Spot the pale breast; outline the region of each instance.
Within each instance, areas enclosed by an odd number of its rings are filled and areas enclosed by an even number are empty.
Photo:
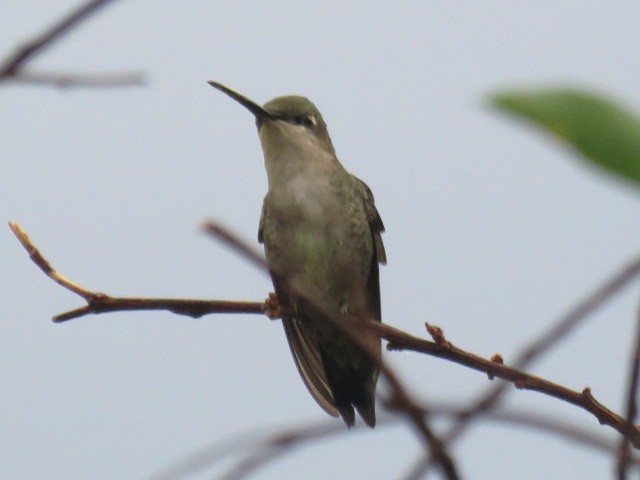
[[[335,177],[311,178],[307,176],[298,176],[292,178],[278,189],[271,190],[265,199],[263,233],[266,255],[271,269],[310,286],[323,296],[327,293],[337,302],[331,307],[342,309],[352,303],[354,298],[361,298],[367,281],[373,250],[373,244],[362,202],[356,190]]]

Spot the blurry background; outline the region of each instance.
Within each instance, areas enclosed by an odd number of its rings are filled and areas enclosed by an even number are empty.
[[[390,263],[381,272],[384,321],[421,336],[425,320],[438,325],[456,345],[486,357],[500,351],[508,363],[518,349],[639,250],[640,201],[636,192],[583,166],[559,145],[486,107],[486,95],[502,87],[579,85],[604,91],[638,111],[640,66],[635,55],[640,14],[635,2],[405,2],[390,8],[386,2],[348,3],[165,2],[119,1],[90,19],[28,66],[32,70],[94,73],[142,70],[150,79],[145,87],[118,89],[59,89],[7,84],[0,89],[0,218],[19,222],[60,272],[89,288],[119,295],[262,300],[271,288],[269,278],[201,233],[197,225],[206,218],[219,219],[254,244],[266,180],[253,119],[244,109],[205,83],[209,78],[221,81],[261,103],[281,94],[307,95],[322,111],[341,162],[370,185],[387,230],[384,238]],[[52,315],[82,305],[81,300],[46,278],[30,261],[7,227],[0,226],[0,475],[4,478],[144,478],[207,444],[259,427],[262,431],[326,418],[299,379],[280,324],[258,316],[210,316],[195,320],[166,313],[124,313],[85,317],[59,326],[49,321]],[[452,450],[467,478],[608,478],[613,467],[610,457],[527,430],[480,423]],[[629,350],[638,300],[637,285],[609,305],[534,367],[532,371],[576,390],[590,385],[597,399],[622,412]],[[411,430],[400,423],[310,446],[260,471],[255,478],[396,478],[406,472],[421,450]],[[485,375],[438,359],[406,353],[386,355],[421,399],[464,401],[489,383]],[[76,1],[4,2],[0,9],[1,57],[78,5]],[[540,394],[512,390],[510,405],[577,422],[602,434],[615,435],[586,413]]]

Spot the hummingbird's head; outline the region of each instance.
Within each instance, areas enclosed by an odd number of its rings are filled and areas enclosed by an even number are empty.
[[[274,98],[262,106],[241,94],[215,81],[208,81],[211,86],[221,91],[245,107],[255,116],[256,124],[263,142],[268,136],[268,142],[277,144],[288,143],[310,139],[329,153],[335,155],[334,149],[328,133],[326,124],[319,111],[312,102],[305,97],[292,95]]]
[[[310,100],[303,96],[290,95],[275,98],[266,103],[263,107],[274,119],[281,121],[267,126],[262,118],[256,117],[256,125],[260,131],[263,127],[272,130],[276,130],[276,135],[292,136],[300,138],[310,137],[314,139],[317,144],[333,155],[335,152],[325,123],[320,112]]]

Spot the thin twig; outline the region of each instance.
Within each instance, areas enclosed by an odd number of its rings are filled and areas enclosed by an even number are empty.
[[[152,475],[148,480],[176,480],[196,475],[214,467],[219,463],[231,457],[244,456],[226,475],[236,475],[240,470],[245,478],[254,471],[276,461],[282,456],[298,448],[304,447],[315,441],[344,434],[344,429],[336,423],[323,422],[297,426],[263,434],[254,431],[224,439],[202,449]],[[487,417],[496,422],[518,427],[527,427],[526,431],[534,430],[556,436],[593,449],[594,451],[608,454],[617,452],[616,443],[590,430],[557,418],[551,418],[547,415],[537,415],[528,411],[508,409],[508,410],[487,412]],[[439,403],[431,403],[423,406],[436,417],[457,418],[466,407]],[[380,418],[376,427],[383,427],[397,424],[397,418],[386,415]],[[640,466],[640,456],[634,453],[629,460],[636,467]],[[254,462],[249,470],[244,458],[253,458]],[[261,463],[255,462],[257,455],[266,452],[270,453],[261,457]],[[356,425],[353,430],[365,430],[361,425]],[[405,478],[419,478],[409,474]]]
[[[199,318],[208,314],[231,314],[235,313],[250,314],[264,314],[264,303],[220,300],[207,300],[172,298],[119,297],[92,292],[94,296],[87,300],[89,305],[53,316],[54,323],[60,323],[87,315],[121,311],[165,311],[194,318]]]
[[[250,261],[256,266],[265,271],[269,269],[265,258],[245,241],[226,228],[220,223],[212,220],[208,220],[202,224],[202,229],[207,233],[239,254]]]
[[[252,452],[267,448],[272,449],[279,446],[283,451],[304,444],[309,441],[344,434],[344,427],[336,422],[324,422],[293,428],[282,429],[276,433],[260,434],[254,431],[218,441],[193,453],[158,472],[152,475],[148,480],[174,480],[197,474],[212,467],[231,456],[241,455],[245,452]],[[363,425],[355,425],[351,430],[364,430]],[[380,421],[379,425],[386,422]]]
[[[446,359],[485,373],[490,377],[497,377],[510,382],[519,389],[537,391],[567,402],[579,407],[594,415],[600,423],[608,425],[624,435],[628,436],[633,445],[640,449],[640,429],[633,425],[629,425],[626,420],[596,400],[588,386],[581,391],[572,390],[550,381],[496,361],[484,358],[458,348],[442,337],[435,342],[431,342],[411,335],[387,325],[371,322],[370,327],[378,331],[381,337],[389,341],[388,349],[395,350],[408,350],[427,354]],[[469,409],[460,416],[464,417],[469,415]],[[452,439],[451,435],[446,435],[445,442]]]
[[[62,322],[87,315],[110,312],[137,310],[164,310],[179,314],[197,318],[209,313],[243,313],[264,314],[264,303],[254,302],[240,302],[221,300],[169,299],[128,297],[115,297],[99,292],[92,291],[70,280],[54,269],[50,263],[33,243],[25,232],[18,224],[10,222],[9,226],[14,234],[28,253],[31,259],[47,276],[66,289],[81,297],[86,301],[88,305],[57,315],[53,318],[54,322]]]
[[[616,454],[618,447],[614,441],[595,434],[592,430],[588,430],[559,418],[551,418],[545,414],[536,414],[526,411],[507,409],[509,410],[491,410],[484,413],[484,417],[496,422],[514,426],[528,427],[520,431],[528,431],[535,430],[554,435],[580,445],[592,448],[595,451],[608,454]],[[427,457],[421,457],[405,476],[402,476],[403,480],[415,480],[422,479],[429,465]],[[451,419],[459,418],[466,411],[466,407],[456,407],[445,405],[431,406],[433,413],[450,415]],[[640,468],[640,456],[634,452],[630,452],[629,463],[637,468]]]
[[[15,75],[22,66],[35,55],[41,53],[67,33],[80,22],[87,18],[101,8],[106,6],[114,0],[92,0],[80,6],[41,34],[30,40],[18,48],[0,67],[0,77],[9,77]]]
[[[91,0],[80,6],[39,35],[21,45],[0,64],[0,81],[10,81],[42,85],[52,85],[60,87],[88,87],[93,88],[116,87],[139,85],[144,84],[144,77],[141,73],[101,74],[88,75],[74,74],[32,73],[24,73],[24,66],[37,55],[43,52],[70,31],[100,9],[115,1],[113,0]]]
[[[144,85],[146,81],[145,75],[141,72],[106,73],[98,74],[54,73],[50,72],[48,73],[24,72],[22,71],[14,76],[6,77],[6,81],[17,83],[24,85],[49,85],[61,88],[75,88],[79,87],[86,88],[114,88],[137,86]]]
[[[638,378],[640,371],[640,308],[637,314],[635,341],[630,363],[627,393],[626,422],[629,427],[633,427],[637,416],[637,406]],[[630,459],[630,439],[625,435],[621,440],[618,455],[618,459],[617,472],[619,480],[626,480]]]
[[[518,368],[524,368],[530,365],[534,360],[564,339],[569,332],[577,327],[580,323],[591,315],[607,301],[629,284],[633,280],[640,276],[640,258],[635,258],[626,263],[613,275],[594,291],[588,295],[555,323],[553,327],[532,342],[518,355],[514,364]]]

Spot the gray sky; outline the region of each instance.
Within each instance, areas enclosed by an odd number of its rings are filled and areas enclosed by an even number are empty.
[[[441,326],[454,344],[487,357],[499,351],[508,363],[520,347],[638,251],[639,198],[637,192],[586,168],[560,145],[486,108],[486,94],[502,87],[576,85],[603,90],[638,110],[640,67],[636,53],[640,15],[636,2],[405,2],[391,8],[384,2],[325,2],[323,6],[297,2],[159,2],[117,1],[30,65],[33,70],[88,72],[143,70],[150,80],[144,88],[105,90],[62,90],[11,85],[0,88],[0,217],[20,222],[60,272],[90,288],[114,294],[262,300],[271,287],[267,277],[197,230],[205,218],[217,218],[257,245],[256,233],[266,178],[252,117],[204,81],[219,80],[261,102],[292,92],[310,97],[323,112],[341,162],[370,185],[387,228],[384,238],[390,263],[382,269],[383,319],[390,324],[422,336],[425,320]],[[37,271],[8,229],[0,226],[2,335],[0,341],[0,475],[4,478],[144,478],[205,445],[247,431],[329,419],[311,399],[295,369],[280,324],[253,316],[211,316],[195,321],[165,313],[123,313],[88,317],[56,326],[49,318],[82,302]],[[610,478],[614,466],[608,457],[552,437],[482,422],[452,449],[466,478]],[[532,370],[576,390],[590,385],[598,400],[621,412],[637,298],[637,284],[604,309]],[[396,425],[305,448],[258,473],[254,478],[398,478],[417,457],[419,447],[410,429]],[[484,375],[434,358],[394,352],[387,356],[421,399],[463,401],[489,383]],[[72,7],[77,2],[4,2],[0,9],[0,51],[4,55]],[[580,423],[602,434],[612,434],[587,413],[532,392],[512,391],[509,405]]]

